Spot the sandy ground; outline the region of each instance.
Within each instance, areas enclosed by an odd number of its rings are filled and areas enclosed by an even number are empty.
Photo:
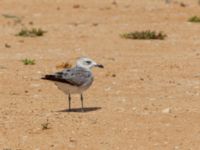
[[[187,22],[189,17],[200,14],[200,8],[195,0],[175,2],[167,5],[161,0],[118,0],[116,4],[109,0],[4,0],[0,0],[0,38],[1,42],[0,49],[0,150],[7,150],[162,150],[200,150],[200,25]],[[75,63],[76,57],[87,56],[105,65],[105,69],[94,69],[95,81],[92,87],[84,94],[86,113],[76,112],[65,112],[68,106],[66,95],[59,91],[53,83],[41,80],[41,75],[60,70],[55,67],[63,62]],[[164,41],[139,40],[130,40],[122,39],[119,35],[125,32],[148,29],[162,31],[169,36]],[[14,36],[24,27],[29,28],[42,28],[48,32],[43,36],[35,38]],[[26,66],[20,61],[26,58],[36,59],[36,65]],[[81,107],[79,97],[74,94],[72,107],[77,110]],[[18,16],[21,22],[14,18],[7,18],[1,15],[6,14]],[[48,122],[48,129],[43,129],[42,125]],[[187,7],[182,7],[179,2],[185,3]],[[7,48],[5,44],[11,45]]]

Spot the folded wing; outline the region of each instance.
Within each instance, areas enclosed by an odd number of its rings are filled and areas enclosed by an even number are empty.
[[[92,73],[89,71],[79,67],[75,67],[75,68],[68,69],[62,70],[64,71],[53,73],[55,74],[45,75],[42,79],[54,81],[65,83],[67,83],[74,86],[79,86],[83,85],[83,84],[88,82],[92,77]]]

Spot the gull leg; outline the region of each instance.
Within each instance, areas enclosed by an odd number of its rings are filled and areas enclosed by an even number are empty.
[[[71,95],[69,93],[68,97],[69,107],[69,111],[71,111]]]
[[[81,107],[82,111],[83,112],[84,112],[83,105],[83,95],[82,92],[80,96],[81,100],[81,104],[82,108]]]

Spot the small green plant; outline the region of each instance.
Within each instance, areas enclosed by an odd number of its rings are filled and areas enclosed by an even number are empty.
[[[51,123],[48,122],[48,118],[47,121],[45,123],[41,124],[42,128],[42,130],[45,130],[50,129],[49,124]]]
[[[14,24],[14,25],[19,24],[23,25],[22,24],[21,20],[22,18],[14,15],[6,14],[2,14],[3,17],[8,19],[12,19]]]
[[[127,39],[146,39],[144,40],[153,39],[157,39],[162,40],[166,38],[168,36],[162,32],[158,32],[158,33],[155,31],[145,30],[147,31],[138,31],[127,33],[122,34],[121,37]]]
[[[38,29],[34,28],[30,29],[32,30],[27,29],[23,29],[17,34],[15,35],[20,36],[27,37],[31,37],[44,36],[42,35],[48,31],[45,31],[39,28]]]
[[[13,19],[21,19],[17,16],[8,14],[2,14],[3,17]]]
[[[25,58],[27,59],[23,59],[22,61],[24,65],[34,65],[35,64],[35,60],[29,59]]]
[[[188,19],[189,22],[200,23],[200,17],[196,16],[194,16]]]

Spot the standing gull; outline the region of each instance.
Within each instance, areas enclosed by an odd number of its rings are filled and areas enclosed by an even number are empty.
[[[90,58],[82,57],[77,60],[75,68],[65,69],[63,71],[54,73],[54,74],[45,75],[42,79],[49,80],[53,81],[61,91],[68,95],[69,109],[70,112],[71,108],[71,94],[80,94],[81,103],[82,107],[82,111],[84,111],[83,106],[83,92],[89,88],[92,84],[93,80],[93,75],[91,71],[92,68],[95,67],[104,68],[103,65],[97,63]]]

